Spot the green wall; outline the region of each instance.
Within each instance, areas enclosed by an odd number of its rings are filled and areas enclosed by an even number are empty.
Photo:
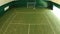
[[[7,11],[4,11],[4,8],[7,6],[11,7],[9,8],[16,7],[26,7],[28,0],[20,0],[16,1],[13,1],[8,3],[1,6],[0,7],[0,16],[2,15]],[[59,9],[60,7],[60,5],[57,4],[53,2],[49,1],[37,0],[36,1],[36,7],[47,7],[52,9],[52,5],[56,5]]]
[[[19,1],[14,1],[14,5],[15,7],[26,6],[27,4],[27,0],[19,0],[21,1],[17,0]]]
[[[8,6],[11,8],[12,8],[13,4],[12,2],[5,4],[1,6],[0,7],[0,16],[1,16],[6,12],[8,11],[4,11],[4,8]]]
[[[42,0],[36,0],[37,4],[37,6],[47,7],[47,2],[46,2]]]
[[[15,6],[26,6],[27,4],[28,1],[29,3],[29,0],[16,0],[18,1],[13,1],[15,2],[14,5]],[[39,6],[47,7],[47,2],[46,2],[42,0],[36,0],[36,4],[36,6],[41,7]],[[31,2],[35,1],[35,0],[30,0],[30,3]]]
[[[18,1],[13,1],[8,3],[1,6],[0,7],[0,15],[2,15],[7,11],[4,11],[4,8],[7,6],[11,7],[9,8],[16,7],[26,7],[28,1],[29,3],[29,0],[16,0]],[[44,6],[45,7],[46,6],[46,2],[41,0],[36,0],[36,5],[37,7]],[[30,0],[33,1],[35,0]]]
[[[53,2],[53,6],[54,5],[59,8],[60,8],[60,5],[57,4]]]

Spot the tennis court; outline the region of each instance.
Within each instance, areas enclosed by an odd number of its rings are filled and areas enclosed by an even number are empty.
[[[3,25],[0,29],[1,29],[0,32],[0,34],[56,34],[57,32],[56,33],[57,29],[55,32],[54,26],[56,25],[52,25],[56,22],[58,21],[52,21],[55,20],[55,19],[52,14],[51,11],[51,10],[44,8],[37,8],[35,9],[23,7],[24,8],[14,8],[9,10],[9,11],[0,19],[5,18],[7,19],[3,20],[4,24]],[[9,16],[8,17],[8,15],[9,15]],[[50,16],[50,17],[49,18],[49,16]],[[52,20],[52,18],[53,18],[53,19]],[[58,32],[58,34],[59,34],[59,33]]]

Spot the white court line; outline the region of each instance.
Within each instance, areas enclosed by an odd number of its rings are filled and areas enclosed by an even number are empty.
[[[28,25],[30,24],[19,23],[9,23],[12,24],[20,24],[24,25]]]
[[[12,24],[20,24],[25,25],[29,25],[29,24],[21,23],[9,23]],[[30,24],[31,25],[49,25],[47,24]]]
[[[44,14],[44,15],[48,22],[54,34],[56,34],[54,29],[52,25],[47,16],[47,15]]]
[[[27,14],[31,13],[35,13],[37,12],[15,12],[18,13],[22,13],[26,14],[27,13]]]
[[[30,34],[30,25],[29,23],[28,30],[28,34]]]
[[[4,26],[11,18],[14,14],[12,14],[3,25],[1,29],[1,32]]]
[[[14,12],[17,13],[26,13],[24,14],[29,13],[27,14],[31,13],[42,14],[43,13],[44,15],[44,12],[39,12],[41,13],[37,12]]]
[[[10,24],[16,15],[15,14],[12,18],[12,19],[7,26],[6,30],[4,30],[6,31],[2,33],[5,34],[6,33],[8,28],[10,25]]]

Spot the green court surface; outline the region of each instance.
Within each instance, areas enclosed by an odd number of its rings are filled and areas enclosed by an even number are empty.
[[[53,15],[51,12],[52,10],[46,9],[46,8],[36,8],[36,9],[32,9],[32,8],[26,8],[26,7],[23,7],[23,8],[13,8],[9,10],[8,12],[5,13],[5,15],[0,18],[0,21],[2,21],[0,22],[2,25],[0,25],[1,27],[0,27],[0,34],[60,34],[60,31],[58,27],[60,26],[58,25],[59,22],[58,22],[58,19],[55,17],[55,15]],[[58,26],[58,27],[57,26]]]

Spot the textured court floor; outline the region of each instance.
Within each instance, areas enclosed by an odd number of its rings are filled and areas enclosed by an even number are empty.
[[[45,8],[38,8],[34,9],[30,8],[14,8],[12,9],[7,12],[6,13],[1,19],[0,17],[0,23],[1,21],[0,25],[1,24],[0,30],[0,34],[60,34],[60,29],[58,28],[60,28],[59,24],[60,26],[59,22],[60,23],[56,17],[54,16],[56,15],[52,15],[54,14],[50,11],[53,11]]]

